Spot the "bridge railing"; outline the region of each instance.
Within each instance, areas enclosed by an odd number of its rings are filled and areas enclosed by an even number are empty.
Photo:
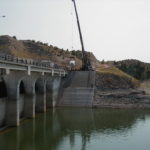
[[[52,62],[44,63],[40,60],[34,59],[36,60],[30,59],[26,59],[13,56],[12,55],[0,54],[0,60],[5,61],[9,61],[14,63],[23,64],[33,65],[36,66],[49,68],[64,69],[66,69],[56,64],[50,63]]]

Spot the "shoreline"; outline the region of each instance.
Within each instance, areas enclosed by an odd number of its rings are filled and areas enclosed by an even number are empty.
[[[150,109],[150,94],[146,93],[145,90],[139,89],[119,89],[115,90],[111,89],[106,90],[96,89],[95,94],[95,96],[93,104],[93,108],[101,108],[124,109]]]

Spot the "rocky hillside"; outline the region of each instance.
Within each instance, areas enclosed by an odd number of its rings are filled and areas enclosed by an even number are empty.
[[[98,68],[97,66],[96,83],[96,87],[99,89],[103,90],[118,89],[122,89],[137,88],[139,85],[139,81],[127,74],[120,70],[114,66],[106,64],[100,64]]]
[[[48,45],[47,43],[43,43],[38,41],[37,42],[33,40],[17,40],[16,37],[4,36],[0,36],[0,54],[9,54],[18,57],[24,58],[41,59],[50,60],[57,64],[61,66],[67,66],[69,63],[71,57],[72,59],[72,56],[75,60],[77,65],[77,69],[79,69],[81,66],[81,60],[77,57],[71,54],[68,50],[64,50],[57,47],[51,46],[53,45]]]
[[[4,53],[5,54],[10,54],[19,57],[23,58],[42,59],[50,60],[56,64],[60,65],[61,66],[66,66],[68,65],[71,58],[74,58],[77,64],[76,69],[80,69],[81,68],[82,60],[81,62],[82,55],[81,51],[70,51],[61,49],[48,44],[37,41],[37,42],[33,40],[17,40],[16,37],[4,36],[0,36],[0,54]],[[123,72],[118,69],[113,65],[104,64],[104,63],[101,64],[91,52],[87,52],[87,55],[92,65],[96,70],[96,85],[98,89],[116,89],[121,88],[125,89],[130,88],[134,88],[138,86],[138,81],[136,80],[132,77]]]

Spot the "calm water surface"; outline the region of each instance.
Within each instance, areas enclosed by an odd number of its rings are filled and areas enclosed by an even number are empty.
[[[46,113],[37,115],[35,119],[26,121],[22,123],[20,127],[11,129],[6,132],[0,134],[0,150],[150,150],[150,111],[136,110],[119,110],[97,109],[81,109],[69,108],[67,109],[60,109],[50,110]]]

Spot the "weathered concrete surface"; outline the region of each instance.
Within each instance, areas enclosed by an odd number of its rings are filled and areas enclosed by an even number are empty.
[[[70,74],[72,78],[73,79],[69,81],[68,87],[65,88],[62,95],[62,98],[61,98],[59,103],[58,106],[64,106],[87,107],[92,107],[93,102],[94,98],[95,74],[95,72],[93,71],[75,71]]]
[[[88,87],[93,88],[93,87],[95,83],[95,72],[93,71],[75,71],[73,72],[72,72],[71,76],[72,76],[69,87]]]
[[[63,97],[60,103],[60,106],[68,106],[83,107],[92,107],[92,105],[94,98],[94,89],[92,88],[87,88],[81,87],[79,88],[75,87],[77,88],[66,88],[64,92]]]

